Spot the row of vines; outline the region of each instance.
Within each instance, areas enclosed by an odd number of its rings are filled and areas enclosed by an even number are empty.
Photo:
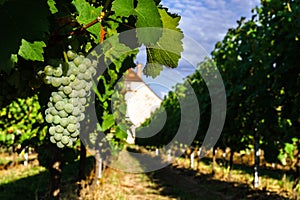
[[[224,39],[216,44],[211,57],[198,64],[196,72],[188,77],[183,84],[178,84],[163,102],[161,107],[143,126],[151,126],[150,122],[159,119],[160,114],[165,110],[168,115],[165,126],[157,135],[147,139],[143,138],[137,139],[139,145],[161,147],[169,143],[176,134],[181,120],[180,114],[181,110],[177,96],[188,96],[187,85],[191,85],[197,95],[201,114],[198,133],[192,146],[200,148],[211,120],[211,101],[209,92],[203,76],[213,72],[213,66],[217,66],[222,76],[226,90],[227,100],[227,111],[225,124],[220,138],[215,147],[225,151],[230,147],[232,154],[230,158],[230,166],[232,167],[233,152],[247,152],[254,151],[255,159],[254,175],[258,178],[259,170],[261,149],[264,153],[265,162],[286,166],[294,172],[295,188],[298,183],[300,172],[299,150],[300,146],[299,138],[300,124],[300,64],[299,59],[300,37],[299,33],[300,25],[300,4],[299,0],[289,1],[269,0],[271,1],[262,1],[260,6],[253,9],[253,17],[249,20],[241,17],[236,28],[229,29]],[[259,186],[258,179],[254,186]]]

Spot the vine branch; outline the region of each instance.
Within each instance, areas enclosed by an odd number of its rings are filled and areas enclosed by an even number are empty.
[[[72,36],[76,34],[77,33],[79,33],[96,24],[99,22],[101,22],[104,16],[104,12],[101,12],[100,15],[101,16],[99,16],[94,20],[80,28],[76,30],[71,32],[70,35]]]

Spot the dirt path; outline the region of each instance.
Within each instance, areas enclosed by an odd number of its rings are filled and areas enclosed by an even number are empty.
[[[83,199],[120,200],[179,200],[198,200],[243,200],[260,200],[264,199],[269,200],[279,200],[290,199],[265,190],[254,190],[247,184],[232,182],[221,181],[216,179],[207,173],[187,169],[183,166],[173,164],[154,172],[138,174],[127,173],[110,168],[106,169],[104,175],[104,182],[95,191],[97,192],[86,192]],[[122,155],[121,160],[127,160],[127,163],[135,163],[136,161],[131,161],[132,158]]]

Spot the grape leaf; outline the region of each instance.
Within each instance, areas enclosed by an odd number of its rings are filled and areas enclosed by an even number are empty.
[[[45,38],[45,34],[49,31],[49,16],[51,15],[47,1],[33,0],[28,0],[26,1],[7,1],[0,6],[0,27],[5,27],[5,31],[1,31],[0,44],[1,44],[0,55],[0,71],[3,70],[9,72],[13,65],[7,65],[10,63],[11,55],[17,53],[21,44],[21,41],[23,38],[30,42],[37,41],[41,41]]]
[[[102,126],[102,130],[105,131],[107,130],[115,124],[113,123],[115,123],[113,114],[109,114],[105,112],[103,114],[102,120],[103,118]]]
[[[131,15],[133,15],[137,17],[136,27],[137,29],[137,37],[140,44],[144,44],[146,45],[153,44],[158,41],[161,35],[161,31],[160,31],[156,29],[140,29],[138,28],[157,27],[162,27],[162,23],[160,19],[160,17],[157,6],[153,0],[138,0],[138,2],[136,8],[134,8],[134,0],[115,0],[112,5],[112,10],[115,11],[115,14],[120,17],[128,17]]]
[[[133,50],[124,44],[120,43],[119,40],[118,34],[107,39],[103,44],[103,49],[105,57],[105,61],[107,65],[108,64],[111,62],[113,62],[114,63],[116,67],[116,71],[119,72],[119,71],[122,66],[122,64],[127,57],[132,55],[136,55],[138,53],[138,49],[135,49]]]
[[[55,5],[57,3],[53,0],[47,0],[48,5],[50,10],[52,14],[54,14],[58,12],[58,10]]]
[[[116,129],[116,130],[115,134],[116,138],[123,140],[121,139],[126,139],[127,135],[126,131],[125,133],[126,129],[123,129],[118,126]],[[126,124],[125,127],[127,128]]]
[[[78,15],[77,20],[80,24],[85,25],[91,22],[97,18],[99,15],[100,17],[100,12],[102,11],[102,7],[98,7],[96,8],[84,0],[73,0],[73,3],[75,7],[78,12]],[[94,38],[97,44],[100,40],[100,27],[99,23],[88,28],[87,30],[94,35]]]
[[[139,0],[137,6],[136,10],[137,16],[136,28],[157,27],[163,27],[162,21],[161,21],[157,6],[155,5],[154,1],[150,0]],[[158,41],[158,40],[161,36],[161,31],[158,29],[137,29],[137,37],[141,45],[142,43],[146,45],[153,44]]]
[[[169,14],[166,9],[161,8],[159,11],[163,24],[163,31],[162,36],[156,44],[147,47],[147,63],[144,69],[145,76],[151,76],[154,78],[159,75],[163,67],[158,65],[164,65],[168,67],[173,67],[171,68],[177,67],[179,59],[180,59],[182,51],[183,51],[183,47],[182,43],[183,35],[182,31],[177,27],[179,23],[180,18],[181,17]]]
[[[131,15],[135,14],[134,5],[134,0],[115,0],[112,4],[112,10],[116,11],[115,12],[115,15],[119,16],[128,17]]]
[[[151,63],[147,62],[143,70],[143,73],[147,76],[152,76],[150,77],[154,78],[160,75],[160,73],[163,69],[163,65],[158,63]]]
[[[29,42],[23,39],[22,38],[21,45],[21,46],[18,53],[20,56],[27,60],[38,61],[44,61],[43,52],[44,54],[43,47],[46,47],[45,43],[41,41],[36,41],[32,43]]]

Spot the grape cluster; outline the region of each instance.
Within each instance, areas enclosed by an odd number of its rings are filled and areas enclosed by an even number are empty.
[[[50,99],[49,97],[48,107],[45,112],[45,119],[47,123],[52,124],[49,128],[50,137],[50,141],[56,144],[59,148],[63,148],[65,146],[72,146],[79,135],[80,125],[80,121],[84,120],[85,116],[84,112],[87,101],[92,85],[92,78],[96,73],[96,60],[92,61],[82,55],[77,54],[72,51],[68,51],[67,56],[69,61],[67,66],[61,64],[57,67],[54,67],[48,64],[44,69],[44,81],[46,84],[50,84],[58,90],[56,91],[52,91]]]

